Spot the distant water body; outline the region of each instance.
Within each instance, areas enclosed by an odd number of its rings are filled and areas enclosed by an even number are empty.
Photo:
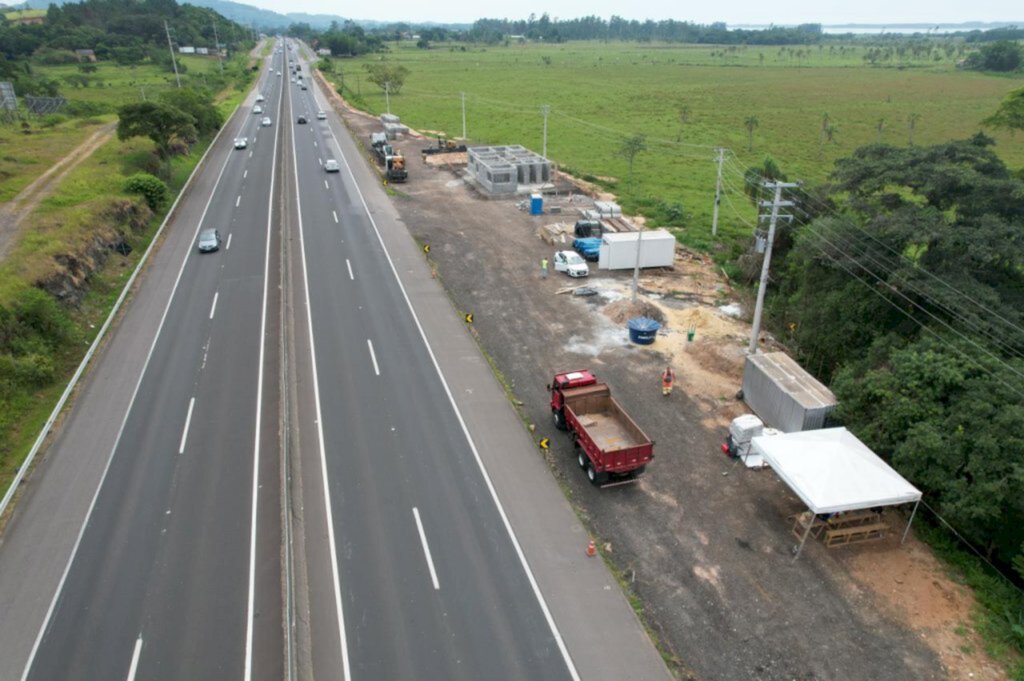
[[[894,26],[870,25],[827,25],[822,27],[822,33],[827,34],[846,34],[869,35],[892,34],[910,34],[919,33],[946,34],[960,31],[983,30],[1005,26],[1020,25],[1024,24],[1011,24],[1000,24],[945,26],[927,25],[914,26],[900,25]],[[732,29],[763,30],[771,27],[767,25],[729,25]]]

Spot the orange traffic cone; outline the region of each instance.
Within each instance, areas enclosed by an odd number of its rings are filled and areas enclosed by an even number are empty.
[[[586,551],[586,555],[590,557],[594,557],[597,553],[595,544],[592,539],[588,544]]]

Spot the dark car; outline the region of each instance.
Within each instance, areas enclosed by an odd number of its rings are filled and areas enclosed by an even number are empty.
[[[300,124],[306,124],[307,120],[306,116],[302,115],[299,115],[297,119],[297,123]]]

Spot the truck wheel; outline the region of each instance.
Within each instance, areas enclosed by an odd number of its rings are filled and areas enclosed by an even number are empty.
[[[555,427],[560,430],[566,430],[566,425],[565,421],[564,414],[561,410],[553,410],[553,419]]]
[[[602,486],[607,480],[609,476],[605,473],[598,473],[594,468],[592,463],[588,461],[586,468],[586,473],[588,478],[592,485],[597,486]]]
[[[589,462],[585,453],[582,450],[578,452],[577,458],[578,464],[581,469],[587,469]]]

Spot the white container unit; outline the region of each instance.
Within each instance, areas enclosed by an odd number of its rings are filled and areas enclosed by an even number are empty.
[[[618,270],[635,268],[637,255],[637,240],[642,233],[640,248],[640,267],[672,267],[674,262],[676,240],[674,236],[666,230],[659,229],[642,232],[606,233],[602,235],[598,265],[599,269]]]

